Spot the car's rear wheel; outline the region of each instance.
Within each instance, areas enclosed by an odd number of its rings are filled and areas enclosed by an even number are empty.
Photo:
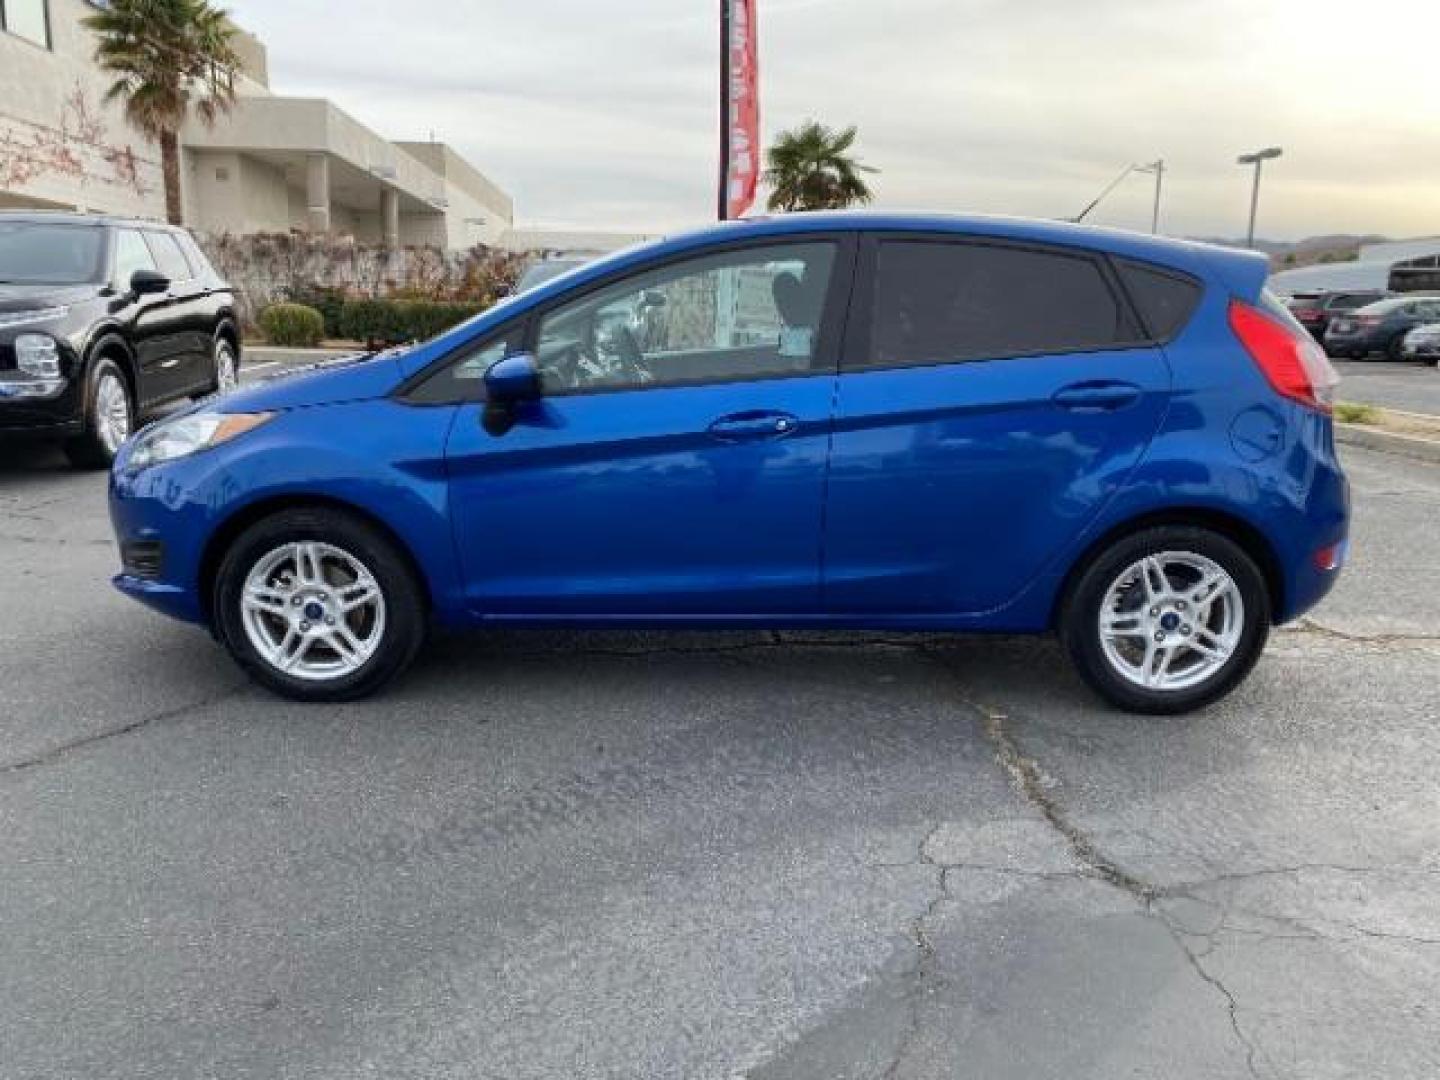
[[[239,386],[239,367],[238,358],[234,345],[225,336],[216,336],[212,346],[212,358],[214,381],[214,392],[221,395],[229,393]]]
[[[1263,575],[1249,555],[1230,539],[1207,529],[1165,525],[1125,537],[1093,559],[1071,588],[1061,616],[1061,636],[1080,674],[1102,697],[1125,710],[1153,714],[1178,714],[1202,707],[1226,695],[1246,677],[1258,659],[1268,637],[1271,614],[1269,595]]]
[[[128,382],[115,361],[102,358],[96,362],[87,384],[84,414],[84,429],[82,434],[66,442],[64,449],[69,461],[78,468],[107,468],[134,427],[135,406]]]
[[[221,562],[216,581],[215,618],[223,642],[239,664],[261,684],[283,696],[302,701],[347,701],[370,695],[400,674],[413,659],[425,635],[426,615],[422,590],[404,556],[389,538],[363,519],[340,510],[285,510],[248,528],[232,545]]]

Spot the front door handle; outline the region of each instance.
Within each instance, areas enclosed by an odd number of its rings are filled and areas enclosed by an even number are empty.
[[[1142,391],[1139,386],[1126,382],[1103,380],[1071,384],[1056,392],[1052,399],[1059,407],[1072,411],[1087,412],[1116,411],[1133,405],[1140,399]]]
[[[733,442],[780,438],[791,434],[798,429],[799,423],[796,417],[788,413],[765,410],[754,410],[726,415],[713,422],[708,429],[710,435],[720,441]]]

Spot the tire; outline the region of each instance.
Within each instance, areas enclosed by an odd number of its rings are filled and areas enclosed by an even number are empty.
[[[303,702],[343,702],[370,696],[397,677],[412,662],[426,635],[427,615],[423,590],[404,554],[386,534],[357,516],[342,509],[284,510],[249,527],[233,542],[220,563],[214,591],[214,624],[225,647],[254,680],[280,696]],[[377,598],[346,612],[345,605],[372,590]],[[247,584],[261,589],[261,597],[246,603]],[[289,669],[280,661],[289,656]]]
[[[1387,344],[1385,351],[1386,358],[1391,361],[1396,362],[1404,361],[1403,346],[1405,334],[1401,333],[1393,337]]]
[[[121,444],[135,428],[135,404],[133,392],[123,372],[113,360],[101,357],[94,365],[87,380],[84,402],[84,431],[66,442],[63,449],[72,466],[85,469],[102,469],[110,466]]]
[[[239,386],[239,355],[234,345],[225,336],[216,334],[212,344],[212,381],[210,393],[223,395],[231,392]]]
[[[1162,526],[1126,536],[1095,556],[1075,580],[1060,613],[1061,638],[1082,679],[1104,699],[1124,710],[1150,715],[1175,715],[1199,709],[1225,696],[1245,679],[1257,661],[1268,639],[1271,616],[1270,594],[1260,569],[1245,551],[1225,536],[1197,526]],[[1164,590],[1154,576],[1148,594],[1136,571],[1146,558],[1163,565]],[[1197,604],[1201,580],[1221,570],[1229,581],[1207,601]],[[1116,628],[1110,635],[1102,634],[1101,617],[1110,610]],[[1154,647],[1155,661],[1149,668],[1152,642],[1163,632],[1165,645]],[[1163,666],[1169,669],[1147,685],[1143,672],[1158,673]],[[1201,647],[1216,655],[1203,656]]]

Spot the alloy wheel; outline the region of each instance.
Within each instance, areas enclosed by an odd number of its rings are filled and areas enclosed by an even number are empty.
[[[113,457],[130,433],[132,425],[131,410],[127,389],[121,379],[107,370],[99,379],[96,385],[94,404],[95,431],[108,454]]]
[[[276,671],[294,678],[317,682],[343,678],[362,668],[378,650],[386,630],[386,601],[376,577],[358,558],[336,546],[318,542],[295,542],[276,547],[258,559],[246,577],[240,599],[243,626],[248,639],[260,657]]]
[[[234,350],[228,341],[222,338],[217,340],[214,351],[215,374],[217,393],[226,394],[238,387],[238,372]]]
[[[1109,587],[1100,608],[1099,627],[1102,651],[1111,668],[1130,684],[1150,690],[1177,691],[1193,687],[1212,677],[1232,659],[1245,627],[1245,610],[1239,587],[1229,573],[1213,560],[1191,552],[1166,551],[1141,558],[1122,571]]]

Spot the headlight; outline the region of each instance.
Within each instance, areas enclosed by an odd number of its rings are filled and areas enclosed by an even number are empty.
[[[62,318],[67,315],[70,310],[68,306],[57,306],[53,307],[14,312],[8,312],[0,313],[0,328],[4,328],[38,322],[48,321]]]
[[[178,459],[229,441],[264,424],[274,417],[274,413],[240,413],[200,412],[169,421],[165,421],[142,432],[136,439],[128,459],[129,468],[136,470]]]
[[[61,377],[60,358],[57,341],[48,335],[32,333],[25,333],[17,336],[14,341],[14,348],[17,366],[19,370],[37,379],[57,379]]]

